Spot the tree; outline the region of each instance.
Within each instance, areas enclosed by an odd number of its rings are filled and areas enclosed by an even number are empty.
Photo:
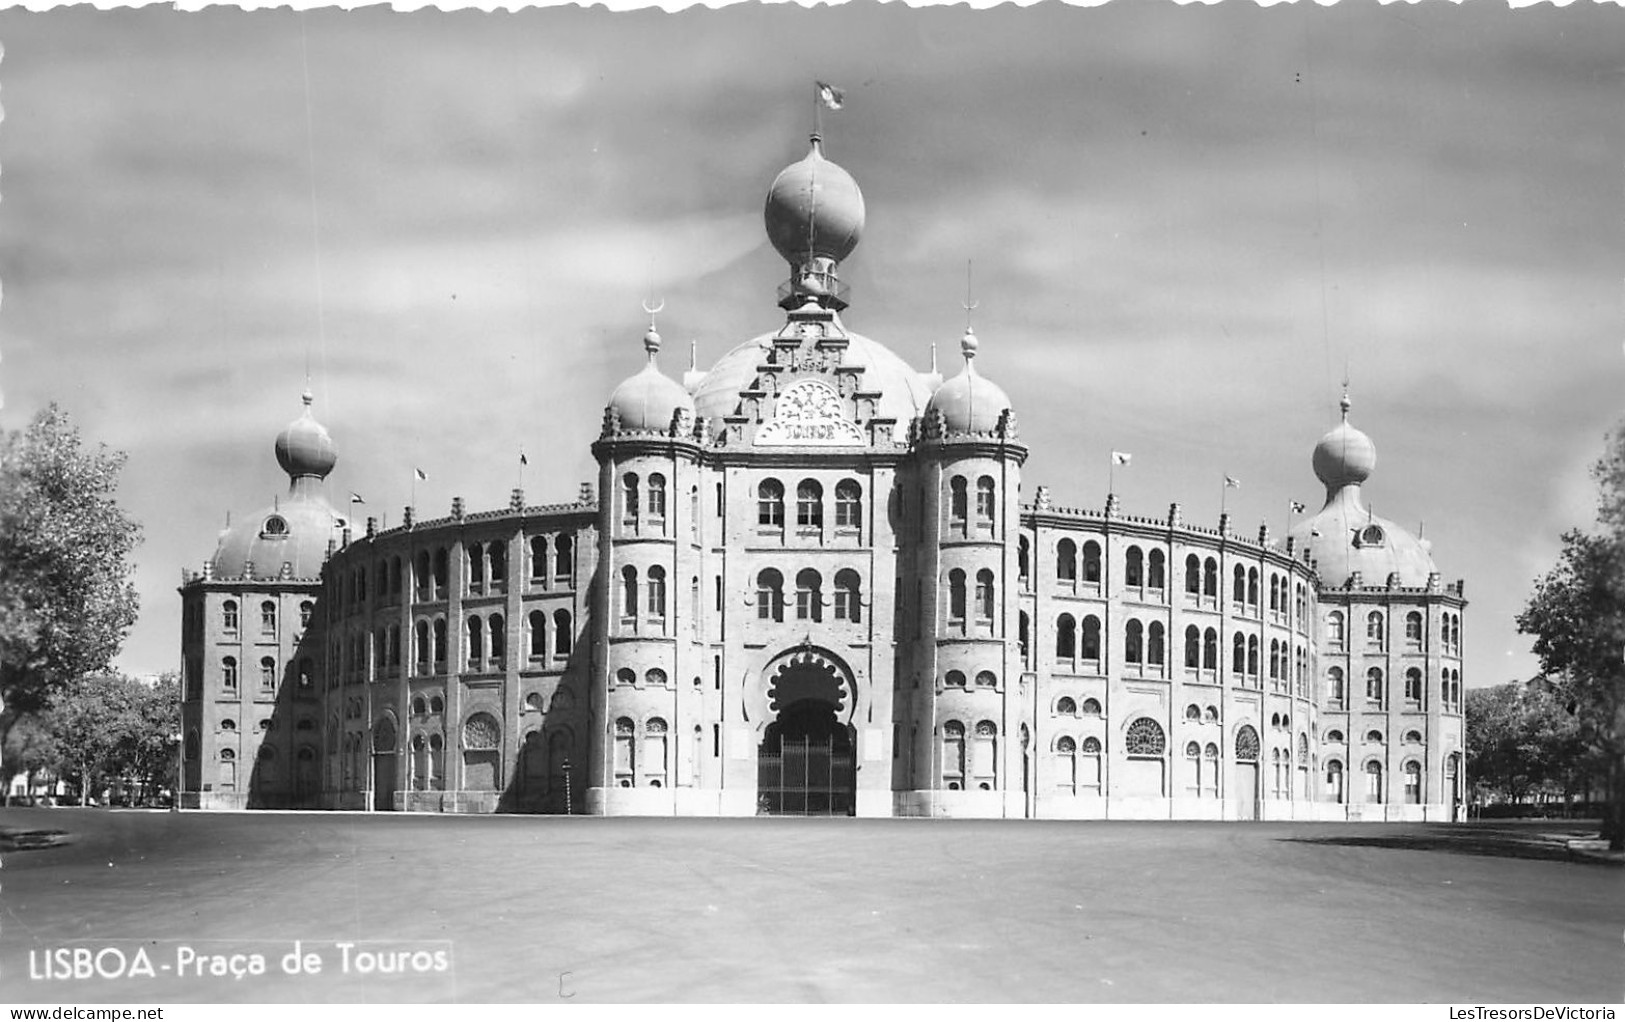
[[[1465,692],[1467,768],[1474,785],[1486,787],[1511,803],[1525,802],[1535,792],[1567,796],[1588,770],[1587,751],[1579,736],[1579,721],[1556,696],[1554,687],[1543,677]]]
[[[12,779],[19,773],[30,777],[37,771],[55,768],[58,761],[55,743],[40,713],[18,715],[6,710],[6,720],[0,720],[0,732],[4,737],[0,741],[0,790],[8,790]]]
[[[126,456],[103,446],[94,451],[83,450],[78,431],[54,403],[38,413],[26,429],[0,435],[0,706],[21,714],[43,707],[52,693],[85,674],[106,669],[136,618],[139,600],[132,581],[129,556],[140,537],[140,527],[115,503],[114,494]]]
[[[1534,650],[1553,685],[1553,694],[1576,718],[1580,740],[1591,750],[1606,759],[1608,799],[1603,831],[1613,851],[1625,851],[1625,429],[1624,425],[1609,436],[1607,452],[1592,471],[1599,485],[1598,529],[1594,534],[1575,529],[1562,535],[1563,547],[1557,566],[1536,582],[1535,590],[1517,621],[1520,631],[1535,636]]]

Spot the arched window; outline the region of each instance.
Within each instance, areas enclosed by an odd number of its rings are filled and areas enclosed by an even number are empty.
[[[1327,671],[1328,683],[1328,697],[1333,704],[1341,704],[1345,702],[1347,697],[1344,672],[1341,667],[1333,666]]]
[[[1018,565],[1018,578],[1024,580],[1028,579],[1030,575],[1031,547],[1027,535],[1021,535],[1018,539],[1017,553]]]
[[[547,617],[544,611],[538,610],[532,610],[527,617],[528,643],[528,656],[533,659],[540,659],[545,657],[545,650],[547,627]]]
[[[1160,724],[1148,717],[1140,717],[1130,724],[1125,734],[1125,752],[1132,757],[1162,757],[1166,751],[1166,736]]]
[[[1101,548],[1097,542],[1090,540],[1085,543],[1083,549],[1083,582],[1097,584],[1101,582]]]
[[[389,656],[389,663],[392,668],[399,668],[401,661],[401,632],[399,624],[391,624],[389,628],[389,638],[388,642]]]
[[[1369,643],[1379,648],[1384,645],[1384,618],[1381,611],[1373,611],[1368,614],[1367,621],[1367,637]]]
[[[637,570],[634,566],[628,565],[621,569],[621,614],[623,619],[634,619],[638,610],[638,587]]]
[[[949,596],[948,619],[951,624],[956,624],[962,627],[966,616],[967,593],[966,588],[966,578],[963,570],[956,568],[949,571],[948,581]]]
[[[443,599],[446,595],[448,584],[448,555],[447,548],[436,548],[434,556],[433,578],[436,599]]]
[[[662,619],[666,617],[667,607],[666,571],[663,566],[655,565],[648,569],[646,586],[647,594],[647,612],[652,618]]]
[[[468,664],[471,669],[477,669],[480,665],[484,655],[483,648],[483,620],[477,616],[471,616],[467,621]]]
[[[1403,764],[1404,784],[1404,801],[1408,804],[1422,804],[1422,771],[1421,764],[1415,760],[1408,760]]]
[[[536,536],[531,538],[528,545],[530,556],[530,576],[532,581],[538,583],[545,579],[548,561],[547,546],[547,538],[543,536]]]
[[[997,676],[991,671],[984,670],[977,673],[975,677],[975,683],[977,687],[992,689],[997,687]]]
[[[1248,637],[1247,675],[1257,678],[1259,671],[1259,638],[1256,634]]]
[[[990,790],[996,785],[997,763],[997,726],[991,720],[982,720],[977,723],[975,730],[975,745],[972,765],[978,788],[982,790]]]
[[[1405,637],[1407,641],[1418,645],[1422,642],[1423,634],[1423,622],[1421,613],[1413,610],[1407,613],[1405,620]]]
[[[431,714],[439,714],[444,712],[445,706],[444,700],[439,694],[431,696],[429,706]]]
[[[623,520],[628,523],[635,522],[639,515],[639,476],[634,473],[628,473],[623,476],[621,490]]]
[[[1334,758],[1325,761],[1325,786],[1324,793],[1326,801],[1339,804],[1345,802],[1344,774],[1342,761]]]
[[[277,608],[274,601],[264,601],[261,605],[261,630],[264,635],[275,635],[277,628]]]
[[[635,780],[635,751],[634,747],[636,727],[632,719],[627,717],[619,717],[615,723],[614,756],[614,770],[617,787],[631,787]]]
[[[768,478],[762,481],[758,486],[758,524],[765,527],[782,528],[784,524],[784,487],[777,479]]]
[[[308,628],[309,624],[314,608],[313,602],[307,600],[301,602],[299,606],[300,622],[300,629],[304,630]],[[384,571],[384,565],[380,562],[380,572]]]
[[[797,526],[813,528],[821,527],[823,523],[822,487],[816,480],[804,479],[797,486]]]
[[[227,600],[221,604],[222,616],[222,629],[227,632],[236,632],[239,627],[239,614],[237,601]]]
[[[1233,635],[1232,652],[1232,673],[1238,676],[1244,675],[1246,666],[1246,640],[1242,633],[1238,632]]]
[[[1366,780],[1366,802],[1371,803],[1381,803],[1383,799],[1383,768],[1380,762],[1373,760],[1366,764],[1365,768]]]
[[[995,615],[994,576],[992,570],[984,568],[978,571],[977,576],[975,599],[976,616],[979,622],[991,624]]]
[[[1405,680],[1405,697],[1408,702],[1420,703],[1422,696],[1422,678],[1421,671],[1413,666],[1406,671]]]
[[[555,624],[553,649],[555,658],[567,657],[571,653],[573,645],[573,631],[570,611],[561,609],[554,612],[554,620]]]
[[[1380,667],[1372,667],[1367,671],[1366,682],[1366,699],[1371,702],[1382,703],[1384,694],[1383,673]]]
[[[1028,613],[1024,610],[1018,612],[1018,653],[1024,662],[1029,656],[1031,632],[1031,625]]]
[[[1143,626],[1140,621],[1132,619],[1125,624],[1125,637],[1124,658],[1127,663],[1134,664],[1140,664],[1143,660]]]
[[[1257,569],[1249,569],[1247,574],[1248,580],[1247,602],[1249,606],[1256,608],[1259,603],[1259,574]]]
[[[642,769],[646,785],[652,787],[661,787],[665,785],[668,766],[668,729],[666,721],[659,717],[652,717],[645,723],[642,763]]]
[[[1061,736],[1055,742],[1056,774],[1056,784],[1059,789],[1069,794],[1075,793],[1078,777],[1078,764],[1076,754],[1077,747],[1074,739],[1069,736]]]
[[[942,730],[943,741],[942,760],[943,784],[949,790],[963,790],[965,775],[965,728],[959,721],[951,720],[944,723]]]
[[[1080,712],[1083,716],[1090,716],[1097,717],[1101,715],[1102,711],[1102,707],[1098,700],[1091,697],[1085,699],[1081,705]]]
[[[1125,567],[1124,582],[1126,586],[1138,588],[1144,585],[1144,554],[1138,546],[1129,546],[1125,555]]]
[[[663,519],[666,514],[666,481],[664,475],[657,473],[652,473],[648,478],[647,486],[648,496],[647,512],[649,517],[653,519]]]
[[[470,587],[476,590],[483,586],[485,575],[485,564],[484,549],[481,543],[475,542],[469,544],[466,549],[466,555],[468,567]]]
[[[433,584],[433,577],[429,552],[425,550],[418,553],[414,561],[414,583],[418,600],[427,600],[431,596]]]
[[[1082,619],[1081,636],[1081,658],[1086,661],[1099,661],[1101,657],[1101,623],[1099,618],[1093,615],[1087,615]]]
[[[960,688],[962,689],[967,687],[967,679],[965,673],[959,670],[956,669],[947,671],[944,678],[944,686],[950,688]]]
[[[977,518],[979,524],[990,527],[994,524],[995,516],[995,482],[991,476],[983,476],[978,479],[977,486]]]
[[[506,577],[507,555],[507,547],[505,543],[493,542],[487,545],[487,555],[489,562],[489,570],[488,574],[490,585],[497,586],[503,584]]]
[[[1372,729],[1366,732],[1365,741],[1371,744],[1384,744],[1384,737],[1383,732],[1379,729]]]
[[[1219,722],[1220,716],[1217,706],[1210,704],[1204,709],[1204,721],[1209,722]]]
[[[818,622],[822,620],[822,606],[821,577],[818,572],[809,567],[798,572],[796,578],[796,616],[798,620]]]
[[[967,480],[961,476],[954,476],[950,482],[950,521],[962,527],[968,516]]]
[[[1260,752],[1260,741],[1257,731],[1249,724],[1244,724],[1237,730],[1235,740],[1235,754],[1238,762],[1257,762]]]
[[[272,657],[266,656],[260,660],[260,686],[262,691],[270,692],[275,690],[276,684],[276,663]]]
[[[1204,561],[1203,582],[1203,597],[1218,599],[1218,562],[1213,558],[1209,558]]]
[[[1062,716],[1077,716],[1077,706],[1075,701],[1071,697],[1063,696],[1058,699],[1055,705],[1055,714]]]
[[[1061,539],[1057,545],[1057,579],[1063,582],[1075,582],[1077,575],[1076,545],[1071,539]]]
[[[1269,677],[1273,682],[1281,676],[1281,652],[1279,640],[1272,639],[1270,644],[1269,661]]]
[[[757,611],[759,620],[784,621],[783,575],[777,570],[770,567],[759,572],[757,578]]]
[[[562,535],[556,538],[554,546],[554,581],[561,584],[567,584],[573,576],[573,539],[567,535]]]
[[[228,692],[235,692],[238,688],[239,681],[238,676],[238,667],[236,659],[228,656],[222,659],[222,686]]]
[[[1328,744],[1340,744],[1344,742],[1345,737],[1342,731],[1334,728],[1330,730],[1326,733],[1325,740]]]
[[[429,639],[429,623],[424,620],[418,620],[415,624],[414,634],[415,644],[415,660],[418,666],[418,674],[427,674],[431,657],[431,647]]]
[[[1164,552],[1159,549],[1153,549],[1149,552],[1146,584],[1149,589],[1161,590],[1166,587],[1166,564]]]
[[[836,507],[836,527],[843,529],[861,529],[861,504],[862,488],[855,480],[845,479],[838,484],[835,491]]]
[[[622,667],[617,670],[616,675],[616,684],[623,687],[635,687],[637,680],[637,676],[635,671],[628,667]]]
[[[447,626],[445,618],[436,618],[434,622],[434,658],[437,666],[443,666],[447,660]]]
[[[1327,615],[1327,634],[1329,643],[1334,646],[1342,646],[1345,641],[1345,620],[1342,612],[1334,610]]]
[[[1189,554],[1185,562],[1185,592],[1190,595],[1200,595],[1202,581],[1201,574],[1201,560],[1194,554]]]
[[[1200,721],[1201,717],[1201,709],[1197,704],[1193,703],[1186,706],[1184,713],[1185,719],[1192,721]]]
[[[1232,589],[1232,601],[1238,605],[1245,603],[1246,589],[1246,571],[1243,565],[1238,564],[1234,567]]]
[[[1405,732],[1403,740],[1406,744],[1421,744],[1423,740],[1420,731],[1413,729]]]
[[[1056,658],[1063,660],[1071,660],[1075,658],[1076,652],[1076,642],[1075,621],[1071,615],[1063,613],[1057,617],[1056,632]]]
[[[857,572],[851,569],[843,569],[837,572],[834,581],[834,615],[837,620],[845,620],[857,623],[862,621],[861,604],[861,581]]]
[[[1217,660],[1218,634],[1216,629],[1210,627],[1204,630],[1203,649],[1203,670],[1217,671]]]
[[[1189,669],[1198,669],[1201,665],[1201,631],[1196,625],[1189,625],[1185,631],[1184,658],[1185,667]]]
[[[1147,632],[1147,663],[1152,666],[1160,668],[1166,664],[1166,646],[1165,627],[1161,621],[1152,621],[1148,627]]]
[[[1269,579],[1269,608],[1271,612],[1279,612],[1281,608],[1278,589],[1279,585],[1279,576],[1272,572]]]
[[[503,616],[499,614],[493,614],[488,618],[487,627],[489,639],[489,656],[494,663],[501,664],[505,659],[505,622]]]

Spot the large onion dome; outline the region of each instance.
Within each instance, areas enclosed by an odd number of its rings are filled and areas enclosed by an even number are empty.
[[[857,183],[846,170],[823,156],[821,137],[814,133],[807,156],[783,169],[774,181],[766,198],[764,215],[768,237],[780,255],[795,268],[803,268],[819,258],[839,262],[847,257],[858,243],[865,221],[864,201]]]

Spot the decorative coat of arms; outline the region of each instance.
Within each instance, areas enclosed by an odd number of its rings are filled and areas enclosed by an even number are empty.
[[[828,384],[815,380],[801,380],[786,388],[776,399],[774,418],[757,430],[754,441],[755,445],[796,446],[862,446],[866,444],[865,436],[858,426],[845,416],[842,399]]]

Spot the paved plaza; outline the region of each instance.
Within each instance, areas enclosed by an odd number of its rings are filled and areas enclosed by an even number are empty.
[[[0,1002],[288,1000],[637,1001],[1619,1001],[1625,988],[1625,876],[1617,866],[1569,860],[1561,845],[1539,839],[1563,825],[1334,825],[799,819],[710,820],[306,814],[177,814],[88,810],[0,809],[0,832],[67,831],[65,844],[4,854]],[[145,947],[154,976],[75,979],[74,949],[113,949],[99,963],[107,972]],[[294,943],[327,966],[318,976],[281,967]],[[265,974],[248,974],[252,954],[265,960]]]

